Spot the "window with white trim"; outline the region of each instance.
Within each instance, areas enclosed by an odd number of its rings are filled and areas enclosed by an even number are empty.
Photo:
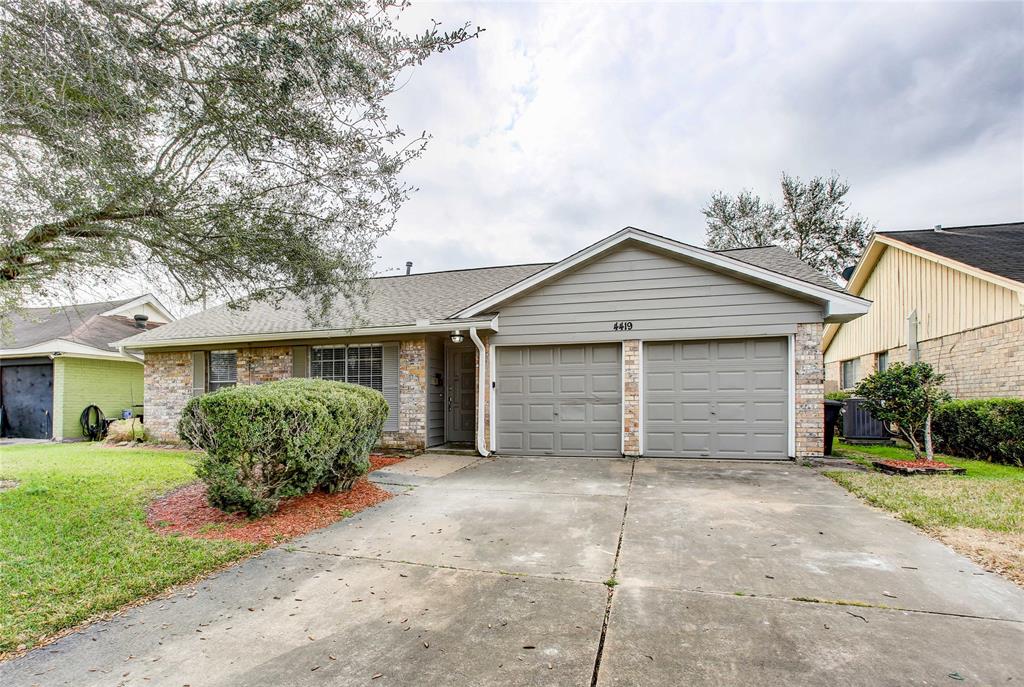
[[[362,385],[383,392],[383,348],[379,343],[369,345],[333,346],[312,347],[310,359],[310,376],[313,377]]]
[[[233,386],[237,384],[237,355],[236,351],[219,350],[210,352],[207,357],[208,365],[207,385],[209,391],[215,391],[221,388]]]

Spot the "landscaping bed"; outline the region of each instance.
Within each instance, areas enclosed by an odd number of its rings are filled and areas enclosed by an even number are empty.
[[[966,468],[953,466],[939,461],[915,460],[888,460],[872,461],[874,467],[889,474],[914,475],[959,474],[966,474]]]
[[[147,509],[146,524],[151,529],[165,535],[178,535],[206,539],[223,539],[265,545],[272,545],[309,532],[389,499],[392,494],[362,478],[351,490],[332,494],[319,491],[284,501],[275,513],[253,520],[240,513],[227,513],[208,505],[206,485],[200,482],[187,485],[154,500]],[[400,462],[405,458],[377,455],[370,455],[371,471]]]

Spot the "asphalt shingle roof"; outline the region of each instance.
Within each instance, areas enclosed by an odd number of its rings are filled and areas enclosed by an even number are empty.
[[[788,251],[778,246],[768,246],[749,248],[729,249],[716,252],[765,269],[806,282],[841,292],[845,292],[843,288],[815,269]]]
[[[552,263],[544,263],[446,271],[376,278],[370,279],[367,306],[357,304],[355,308],[340,297],[322,323],[314,324],[307,315],[307,303],[289,295],[276,305],[257,302],[244,309],[232,308],[225,304],[179,320],[134,337],[127,344],[171,342],[177,340],[255,335],[300,333],[322,330],[342,330],[359,327],[414,326],[418,320],[443,321],[458,312],[548,267]],[[817,285],[843,292],[840,287],[783,249],[775,246],[724,251],[732,258]]]
[[[10,338],[0,339],[0,348],[11,349],[26,348],[49,341],[60,339],[108,350],[111,343],[140,333],[133,320],[126,317],[104,316],[100,314],[135,300],[135,296],[127,299],[80,304],[24,309],[11,315],[12,329]],[[155,323],[149,327],[159,326]]]
[[[296,333],[320,330],[342,330],[354,327],[412,326],[419,320],[441,321],[458,311],[545,268],[548,264],[532,264],[415,274],[370,279],[367,306],[357,303],[355,308],[343,298],[339,298],[320,324],[313,323],[307,315],[307,302],[288,295],[278,305],[257,302],[244,309],[220,305],[134,338],[132,343],[253,334],[275,334]]]
[[[949,258],[996,275],[1024,283],[1024,222],[943,228],[938,231],[933,229],[909,231],[885,231],[877,233],[944,257]]]

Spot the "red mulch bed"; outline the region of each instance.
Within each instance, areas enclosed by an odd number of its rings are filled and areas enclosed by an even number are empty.
[[[153,501],[147,510],[146,525],[161,534],[177,534],[197,538],[230,540],[271,545],[325,526],[341,518],[343,511],[355,512],[379,504],[393,495],[362,478],[349,492],[331,494],[316,492],[284,501],[276,512],[256,520],[250,520],[240,513],[227,513],[209,505],[206,498],[206,487],[201,481],[184,486]],[[376,455],[370,455],[371,471],[400,462],[406,458]]]
[[[880,461],[873,461],[873,465],[884,471],[905,474],[934,474],[943,473],[964,474],[967,470],[938,461],[914,460],[894,460],[889,459]]]

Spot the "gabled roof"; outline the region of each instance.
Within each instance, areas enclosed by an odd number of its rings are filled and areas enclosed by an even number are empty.
[[[590,261],[627,242],[634,243],[671,256],[692,261],[772,288],[822,303],[825,307],[827,321],[844,321],[858,317],[866,312],[871,303],[848,293],[784,250],[775,246],[716,252],[687,244],[631,227],[627,227],[505,289],[498,291],[454,315],[458,318],[473,317],[496,309],[500,304],[517,297],[562,274]]]
[[[969,266],[988,273],[1024,284],[1024,222],[967,226],[922,230],[877,232],[877,235]]]
[[[282,338],[314,335],[331,336],[352,335],[360,330],[405,327],[412,328],[424,321],[443,322],[453,313],[497,290],[519,281],[544,268],[548,264],[526,264],[373,278],[369,280],[367,303],[356,307],[340,296],[322,322],[315,323],[307,316],[308,302],[289,295],[276,305],[255,301],[243,309],[220,305],[120,343],[128,347],[164,346],[189,344],[204,340],[244,339],[248,337]]]
[[[369,279],[367,303],[352,304],[340,297],[321,323],[313,323],[307,313],[309,303],[290,295],[276,305],[256,301],[241,309],[220,305],[118,343],[126,348],[148,348],[301,338],[324,338],[360,335],[387,335],[418,331],[443,331],[473,325],[492,326],[491,312],[481,305],[530,285],[540,275],[558,274],[567,261],[593,250],[593,246],[561,262],[456,270]],[[716,252],[701,249],[633,229],[625,229],[594,245],[609,249],[624,237],[656,242],[659,250],[680,252],[719,269],[741,274],[750,279],[827,304],[832,318],[855,317],[867,310],[867,302],[849,295],[831,281],[781,248],[771,246]]]
[[[55,341],[74,345],[68,351],[82,352],[90,348],[111,355],[119,355],[110,344],[140,332],[133,319],[125,316],[106,314],[120,311],[137,302],[156,302],[145,296],[140,298],[134,298],[50,307],[27,308],[10,315],[12,326],[9,336],[0,341],[0,345],[5,355],[16,355],[24,351],[32,351],[42,346],[48,352],[59,350],[60,346]],[[150,329],[159,327],[160,323],[149,323],[146,327]]]
[[[920,230],[875,232],[871,237],[847,284],[847,290],[858,295],[866,284],[883,253],[890,248],[905,251],[1009,289],[1020,291],[1024,299],[1024,222],[985,225],[978,225]],[[839,330],[839,324],[829,324],[824,328],[822,350],[827,350]]]

